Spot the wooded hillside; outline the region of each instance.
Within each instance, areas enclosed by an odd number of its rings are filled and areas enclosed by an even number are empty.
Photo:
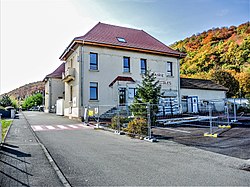
[[[199,78],[206,79],[213,79],[219,83],[222,84],[226,82],[232,86],[235,90],[227,96],[232,97],[232,96],[243,97],[250,97],[250,22],[248,22],[237,26],[239,27],[233,26],[229,27],[215,28],[197,34],[185,39],[177,42],[171,45],[172,48],[187,54],[185,58],[181,60],[181,77]]]
[[[40,81],[35,82],[31,83],[30,83],[15,89],[7,93],[6,93],[2,95],[7,95],[11,97],[12,99],[17,100],[22,100],[29,96],[33,95],[35,93],[43,93],[45,88],[44,82]]]

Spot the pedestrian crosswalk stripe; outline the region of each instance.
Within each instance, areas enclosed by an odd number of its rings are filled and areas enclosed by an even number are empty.
[[[32,127],[34,131],[42,130],[44,129],[40,126],[32,126]]]
[[[59,127],[61,129],[69,129],[65,126],[61,125],[57,125],[57,127]]]
[[[85,125],[86,124],[66,124],[62,125],[35,125],[31,126],[34,131],[42,131],[57,130],[70,130],[85,129],[93,129],[93,127]]]
[[[82,124],[78,124],[78,126],[85,127],[89,127],[87,126]]]
[[[70,127],[75,128],[79,128],[77,126],[73,125],[67,125]]]
[[[52,126],[47,126],[45,127],[51,130],[54,130],[56,128]]]

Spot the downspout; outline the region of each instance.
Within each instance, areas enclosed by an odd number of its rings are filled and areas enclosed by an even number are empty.
[[[80,61],[79,64],[80,62],[79,67],[80,74],[79,87],[79,98],[80,96],[79,101],[79,117],[82,117],[83,115],[83,87],[84,89],[83,84],[84,70],[83,66],[84,68],[83,63],[83,47],[84,46],[80,45],[79,52],[79,57]]]
[[[49,78],[49,106],[48,104],[49,108],[49,113],[51,113],[52,109],[52,85],[51,78]]]
[[[181,100],[180,96],[181,98],[180,93],[180,62],[181,54],[179,58],[177,58],[177,68],[178,74],[177,72],[178,78],[178,90],[177,88],[178,91],[177,92],[178,98],[179,112],[182,113],[182,107]]]

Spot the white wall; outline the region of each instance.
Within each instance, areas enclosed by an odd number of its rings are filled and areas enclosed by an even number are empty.
[[[63,98],[64,96],[64,84],[61,79],[55,78],[48,78],[48,79],[45,83],[45,112],[49,112],[50,108],[51,110],[53,105],[54,107],[55,110],[56,100],[59,98]],[[54,110],[53,110],[54,112],[56,111]]]
[[[222,100],[226,98],[225,91],[215,90],[207,90],[195,89],[191,89],[181,88],[180,90],[181,96],[198,96],[199,100]]]
[[[79,53],[79,49],[77,49],[76,51],[69,56],[65,64],[65,70],[66,72],[68,68],[74,68],[75,70],[75,75],[74,80],[69,81],[64,83],[65,89],[65,94],[64,111],[64,115],[66,116],[75,117],[79,117],[79,104],[73,105],[73,101],[70,101],[70,86],[74,87],[73,88],[73,93],[72,98],[76,98],[76,99],[78,103],[79,97],[79,86],[80,72],[78,59]],[[71,63],[72,60],[72,65]]]

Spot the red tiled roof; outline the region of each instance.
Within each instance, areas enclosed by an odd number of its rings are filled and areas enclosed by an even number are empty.
[[[62,73],[65,72],[65,65],[63,62],[56,70],[51,73],[47,75],[46,76],[44,79],[49,78],[62,78]]]
[[[164,53],[167,55],[174,56],[185,56],[185,54],[179,52],[172,49],[142,30],[135,29],[117,26],[101,23],[99,22],[98,24],[93,27],[90,31],[83,36],[77,37],[74,39],[72,43],[75,41],[82,41],[86,43],[90,42],[92,44],[103,44],[115,47],[116,46],[123,47],[127,49],[141,50],[145,50],[153,52]],[[116,39],[120,37],[120,38],[124,38],[127,42],[120,42]],[[66,50],[60,58],[61,59],[68,51]]]
[[[109,87],[113,86],[115,82],[119,81],[123,81],[136,82],[130,77],[118,76],[110,83]]]

